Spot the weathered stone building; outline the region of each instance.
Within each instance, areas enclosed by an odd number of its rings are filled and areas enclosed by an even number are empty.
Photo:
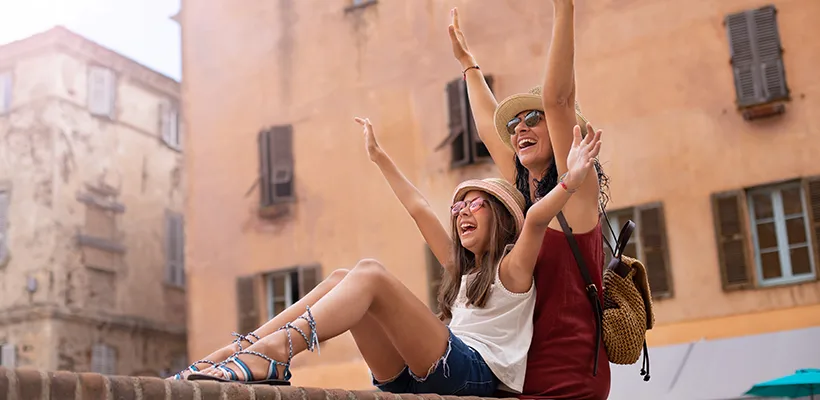
[[[185,332],[185,289],[183,261],[183,163],[179,107],[179,83],[63,28],[58,27],[29,38],[0,47],[0,341],[3,366],[161,376],[183,365],[186,355]]]

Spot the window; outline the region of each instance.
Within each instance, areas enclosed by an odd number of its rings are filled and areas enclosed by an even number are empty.
[[[258,139],[259,143],[260,165],[260,180],[261,206],[265,207],[280,203],[295,200],[293,172],[294,163],[293,154],[293,141],[292,128],[289,124],[285,126],[279,126],[260,132]]]
[[[159,118],[161,137],[165,144],[174,149],[180,150],[182,145],[182,140],[179,117],[179,110],[177,105],[170,102],[161,102],[159,106]]]
[[[0,366],[11,369],[17,367],[17,349],[15,345],[10,343],[5,343],[0,346]]]
[[[761,285],[766,285],[814,278],[814,263],[810,241],[811,234],[805,204],[805,197],[799,183],[750,190],[747,195],[757,275]]]
[[[178,213],[167,212],[166,217],[166,282],[172,285],[181,287],[185,285],[184,258],[184,220],[182,215]]]
[[[107,375],[116,375],[116,362],[117,360],[116,349],[110,345],[98,343],[98,344],[93,345],[91,361],[91,372]]]
[[[455,168],[480,162],[490,160],[490,153],[479,137],[470,107],[466,84],[463,79],[459,78],[448,83],[446,88],[447,96],[449,127],[449,135],[436,149],[440,149],[449,144],[451,148],[451,166]],[[492,76],[485,76],[486,81],[492,90]]]
[[[775,7],[771,5],[760,8],[726,15],[725,22],[731,55],[731,63],[733,68],[738,108],[744,108],[762,105],[788,99],[789,91],[786,81]],[[753,114],[745,113],[748,120]]]
[[[260,325],[261,319],[260,305],[257,294],[260,287],[263,291],[265,312],[266,318],[270,319],[290,306],[312,290],[322,279],[322,270],[320,266],[314,265],[286,269],[265,273],[241,277],[237,278],[238,328],[240,333],[252,332]]]
[[[728,290],[760,286],[769,286],[815,280],[818,251],[817,237],[820,233],[820,177],[715,194],[712,198],[720,265],[724,289]]]
[[[8,242],[7,238],[8,234],[8,211],[10,198],[8,193],[10,192],[0,189],[0,265],[5,261],[9,254],[8,247]]]
[[[607,212],[612,228],[618,236],[622,227],[629,219],[635,223],[635,229],[624,252],[627,256],[641,260],[646,267],[651,291],[654,298],[664,298],[671,297],[673,293],[673,288],[668,260],[668,255],[664,215],[662,205],[653,204]],[[607,226],[603,226],[606,239],[615,247],[616,239]],[[612,257],[611,251],[605,243],[604,251],[607,266]]]
[[[113,119],[114,115],[116,94],[116,77],[113,71],[107,68],[96,66],[90,66],[88,77],[88,107],[92,115],[102,116]]]
[[[425,245],[425,249],[426,263],[428,271],[429,305],[430,309],[435,313],[440,312],[438,304],[438,295],[444,271],[442,266],[429,247],[430,246]]]
[[[0,114],[4,114],[9,112],[11,108],[12,102],[12,93],[13,87],[12,72],[2,72],[0,75]]]

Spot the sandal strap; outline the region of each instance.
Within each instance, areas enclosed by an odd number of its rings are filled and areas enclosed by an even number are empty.
[[[238,358],[239,355],[246,354],[257,356],[269,362],[269,366],[267,375],[265,379],[278,379],[278,374],[276,368],[279,365],[285,367],[284,379],[288,381],[291,377],[289,370],[289,364],[274,360],[264,354],[254,351],[244,350],[236,353],[227,359],[216,368],[222,371],[231,377],[230,379],[236,381],[242,381],[246,382],[254,380],[253,374],[249,367],[242,360]],[[237,366],[239,370],[243,372],[243,377],[241,380],[236,373],[224,364],[231,363]]]
[[[230,343],[236,343],[238,346],[240,351],[244,349],[241,342],[245,341],[253,345],[256,341],[261,340],[259,336],[252,332],[245,335],[240,334],[236,332],[232,332],[231,335],[237,337]],[[248,336],[252,336],[255,340],[248,339]]]

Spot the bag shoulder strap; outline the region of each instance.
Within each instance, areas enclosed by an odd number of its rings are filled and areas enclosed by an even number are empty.
[[[558,212],[557,217],[570,246],[580,272],[585,282],[585,287],[588,298],[592,306],[596,322],[596,335],[595,354],[593,370],[593,376],[597,376],[599,354],[602,332],[603,306],[598,295],[598,288],[593,282],[579,246],[565,217],[562,212]]]

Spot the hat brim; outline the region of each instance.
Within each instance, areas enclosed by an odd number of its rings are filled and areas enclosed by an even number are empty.
[[[512,95],[500,102],[497,107],[494,115],[494,119],[497,133],[502,142],[506,144],[510,149],[515,150],[511,142],[511,136],[507,129],[507,124],[520,113],[525,111],[536,110],[544,112],[543,102],[541,96],[529,93],[521,93]],[[582,137],[586,135],[587,131],[586,125],[588,121],[580,112],[576,107],[576,122],[581,128]]]
[[[474,179],[462,183],[455,191],[453,197],[453,202],[459,201],[463,200],[467,193],[474,190],[481,191],[489,194],[501,202],[510,213],[515,221],[516,225],[516,236],[521,233],[524,221],[523,207],[523,197],[516,202],[515,194],[521,195],[516,191],[514,195],[508,188],[504,188],[501,184],[487,180],[482,180]],[[511,190],[515,190],[514,186]]]

